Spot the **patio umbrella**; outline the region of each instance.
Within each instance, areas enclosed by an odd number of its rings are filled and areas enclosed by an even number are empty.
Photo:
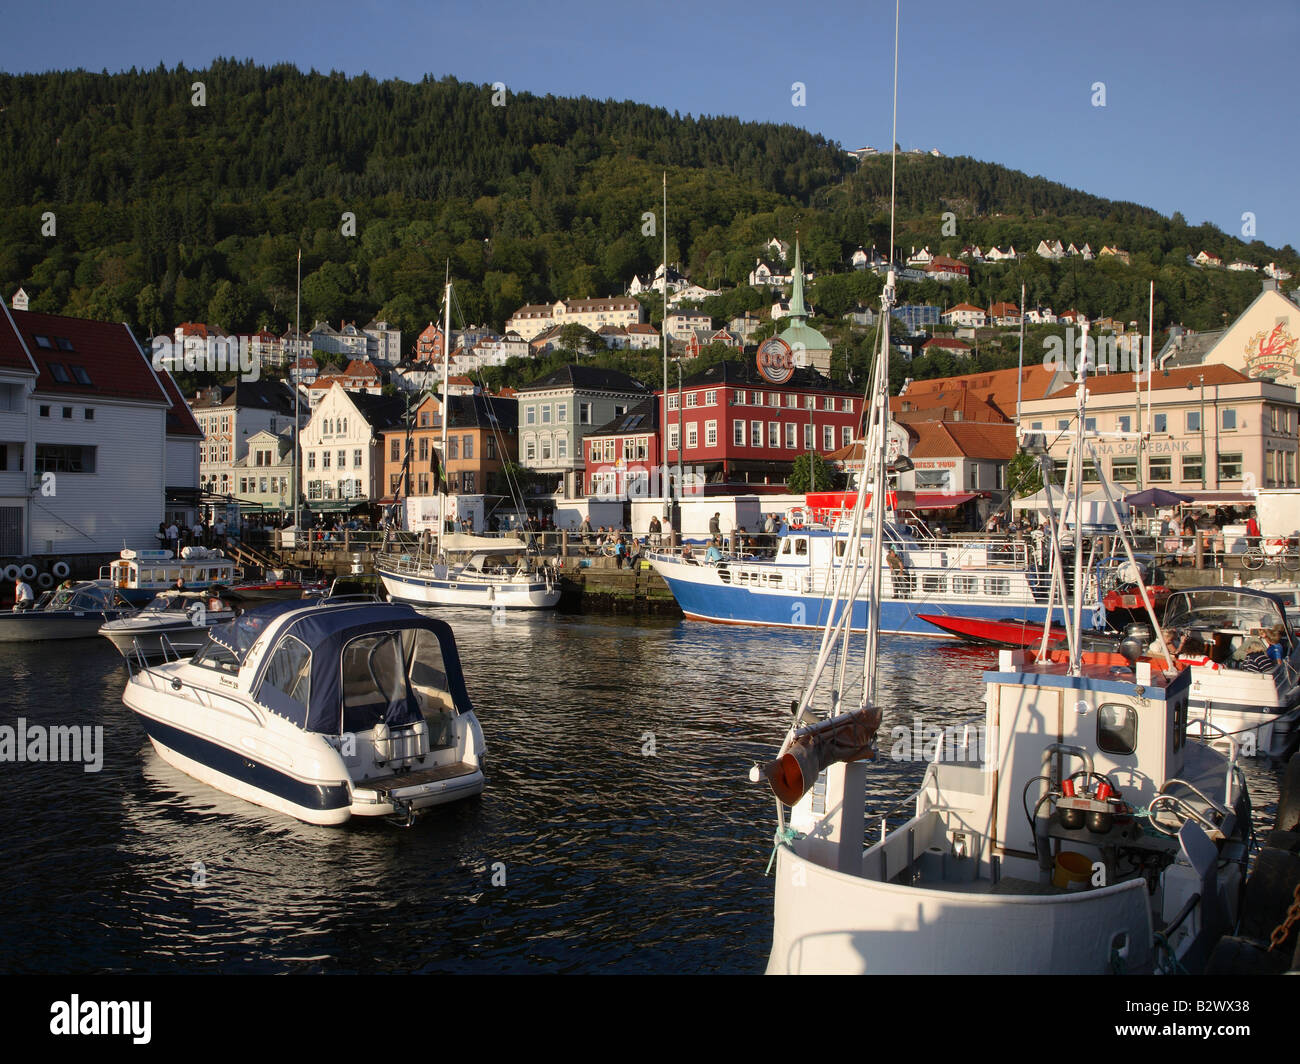
[[[1130,506],[1134,507],[1163,506],[1171,506],[1192,501],[1192,497],[1175,493],[1158,488],[1150,488],[1141,492],[1133,493],[1125,497],[1123,501]]]

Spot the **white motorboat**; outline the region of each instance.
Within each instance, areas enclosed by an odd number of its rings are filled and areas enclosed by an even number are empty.
[[[169,550],[144,550],[122,549],[119,557],[100,570],[100,584],[110,584],[135,605],[148,604],[157,593],[174,588],[179,578],[188,590],[205,590],[214,586],[228,587],[242,578],[242,570],[219,549],[190,546],[182,549],[180,559]]]
[[[0,613],[0,643],[93,638],[104,624],[132,614],[136,608],[114,588],[91,582],[84,582],[70,587],[44,593],[31,610]]]
[[[108,638],[125,658],[143,655],[147,658],[190,656],[207,640],[207,628],[232,619],[236,614],[235,609],[218,595],[200,592],[169,591],[158,595],[133,615],[104,623],[98,633]]]
[[[1269,592],[1246,587],[1203,587],[1178,590],[1170,596],[1164,614],[1164,627],[1192,637],[1203,652],[1191,658],[1178,658],[1191,674],[1190,709],[1193,719],[1202,717],[1220,730],[1236,735],[1247,753],[1285,758],[1300,737],[1300,645],[1291,626],[1285,600]],[[1281,628],[1281,660],[1266,672],[1249,671],[1241,667],[1245,640]]]
[[[452,628],[403,605],[365,602],[313,602],[298,600],[260,606],[209,630],[207,641],[192,658],[132,670],[122,701],[137,714],[160,757],[199,780],[241,798],[315,824],[337,825],[355,816],[390,816],[408,824],[420,811],[482,792],[485,742],[465,686]]]
[[[944,762],[940,742],[903,823],[891,823],[892,808],[869,812],[870,763],[877,760],[885,709],[875,696],[887,465],[889,326],[895,279],[891,270],[882,299],[882,338],[871,385],[866,454],[872,488],[870,557],[851,556],[835,582],[820,647],[778,758],[750,774],[755,781],[768,780],[776,799],[773,937],[769,973],[996,974],[1147,972],[1202,966],[1219,935],[1232,928],[1248,850],[1249,807],[1233,737],[1218,737],[1230,755],[1188,733],[1189,677],[1117,653],[1085,654],[1081,642],[1083,597],[1074,594],[1065,655],[1048,651],[1046,630],[1038,651],[1001,650],[998,669],[985,674],[985,720],[974,728],[977,743]],[[868,582],[867,637],[858,681],[849,678],[852,609]],[[1076,514],[1082,500],[1086,370],[1081,369],[1072,492]],[[1058,549],[1049,600],[1070,603]],[[858,500],[850,527],[850,543],[864,528],[864,505]],[[1074,588],[1083,589],[1083,551],[1075,551]],[[1049,512],[1052,540],[1059,546],[1057,516]]]

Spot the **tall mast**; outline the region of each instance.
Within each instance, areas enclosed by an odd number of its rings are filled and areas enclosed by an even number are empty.
[[[662,307],[661,334],[663,353],[663,411],[660,428],[663,454],[661,485],[661,490],[664,503],[664,517],[671,519],[671,508],[668,437],[667,432],[668,416],[667,409],[669,389],[668,374],[668,341],[666,324],[667,318],[667,280],[666,169],[663,174],[663,201],[662,220],[663,250]],[[679,455],[682,442],[679,438]]]
[[[295,376],[291,368],[297,364],[300,355],[294,353],[291,357],[291,367],[290,375],[294,390],[294,430],[293,434],[294,450],[293,485],[294,515],[294,529],[300,533],[301,458],[299,405],[300,399],[301,373]],[[297,349],[300,343],[301,331],[301,248],[299,248],[297,259],[297,290],[295,328],[295,334],[290,344],[291,352]]]
[[[439,542],[446,527],[447,486],[449,487],[449,474],[447,442],[448,438],[448,425],[450,417],[449,374],[449,363],[451,351],[450,331],[452,286],[450,281],[448,261],[444,293],[444,344],[443,357],[441,454],[442,482],[440,489],[439,524],[438,528]]]
[[[1077,363],[1079,367],[1076,395],[1077,417],[1077,451],[1074,471],[1074,594],[1073,627],[1074,639],[1070,649],[1070,674],[1077,676],[1081,674],[1081,642],[1083,594],[1083,527],[1081,501],[1085,452],[1084,446],[1086,393],[1088,324],[1084,323],[1081,328],[1081,349]]]

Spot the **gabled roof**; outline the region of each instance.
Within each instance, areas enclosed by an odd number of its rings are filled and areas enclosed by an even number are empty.
[[[910,427],[916,431],[918,439],[911,449],[909,458],[938,458],[960,456],[975,459],[1008,461],[1016,455],[1018,445],[1015,425],[1001,423],[954,422],[952,421],[911,423]]]
[[[925,392],[938,392],[963,387],[976,397],[991,404],[1009,419],[1015,414],[1018,381],[1023,400],[1043,399],[1057,377],[1057,372],[1042,365],[1033,365],[1020,370],[1014,368],[910,382],[904,394],[917,407],[930,406],[932,397],[924,396]]]
[[[520,393],[568,387],[586,390],[646,393],[651,389],[620,371],[576,364],[568,364],[538,380],[519,388]]]
[[[352,403],[374,431],[378,432],[402,422],[406,412],[406,400],[399,396],[374,395],[369,393],[348,390],[346,394]]]
[[[374,364],[358,359],[352,359],[347,366],[342,375],[349,377],[361,377],[380,378],[381,374]]]
[[[9,315],[25,348],[38,368],[36,391],[48,395],[135,400],[169,406],[171,401],[148,359],[125,324],[103,322],[28,311],[9,310]],[[29,363],[14,368],[29,369]]]

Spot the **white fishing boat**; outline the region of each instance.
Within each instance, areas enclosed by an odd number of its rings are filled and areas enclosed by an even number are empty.
[[[502,538],[445,533],[443,527],[447,510],[445,492],[441,492],[438,525],[427,543],[408,544],[379,554],[373,566],[390,598],[419,606],[462,606],[508,610],[552,609],[560,603],[561,591],[558,575],[551,566],[545,564],[532,544],[514,537]],[[443,359],[443,405],[441,454],[446,455],[450,404],[448,381],[448,358]],[[445,336],[450,336],[452,286],[449,280],[445,288]],[[453,560],[459,554],[464,560]]]
[[[870,556],[850,559],[836,579],[817,656],[779,755],[750,778],[768,781],[776,797],[775,894],[770,973],[1005,974],[1147,972],[1199,967],[1219,935],[1233,926],[1248,847],[1249,805],[1232,737],[1199,743],[1188,723],[1189,676],[1118,654],[1084,654],[1081,641],[1083,598],[1075,594],[1067,624],[1068,652],[1048,653],[1046,631],[1038,651],[1001,650],[998,668],[986,674],[982,741],[964,758],[929,763],[917,792],[894,809],[869,810],[870,777],[886,709],[876,695],[887,455],[889,325],[895,282],[891,271],[883,296],[882,337],[871,389],[866,452],[872,489]],[[871,585],[860,678],[849,677],[851,609],[864,583]],[[1080,387],[1073,491],[1076,513],[1081,499],[1085,388]],[[1052,594],[1067,603],[1065,575],[1058,561],[1053,568]],[[866,517],[861,499],[851,519],[850,536],[862,530]],[[1083,587],[1083,551],[1076,551],[1074,588]],[[909,805],[910,817],[893,823],[892,813]],[[1060,543],[1055,516],[1048,517],[1052,538]]]
[[[355,816],[390,816],[408,824],[420,811],[482,792],[484,739],[465,686],[452,628],[401,604],[360,602],[313,602],[298,600],[260,606],[209,630],[207,641],[191,659],[132,669],[122,701],[137,714],[160,757],[199,780],[235,796],[314,824],[338,825]]]
[[[188,590],[205,590],[214,586],[228,587],[242,578],[242,570],[220,550],[192,546],[183,548],[179,559],[169,550],[145,550],[123,549],[119,557],[100,570],[100,581],[115,588],[130,601],[138,605],[148,604],[159,592],[175,588],[178,578]]]
[[[124,657],[142,656],[149,658],[192,655],[207,639],[207,629],[234,618],[236,611],[230,604],[218,595],[202,592],[169,591],[158,595],[135,614],[107,622],[99,628],[99,634],[110,640]]]

